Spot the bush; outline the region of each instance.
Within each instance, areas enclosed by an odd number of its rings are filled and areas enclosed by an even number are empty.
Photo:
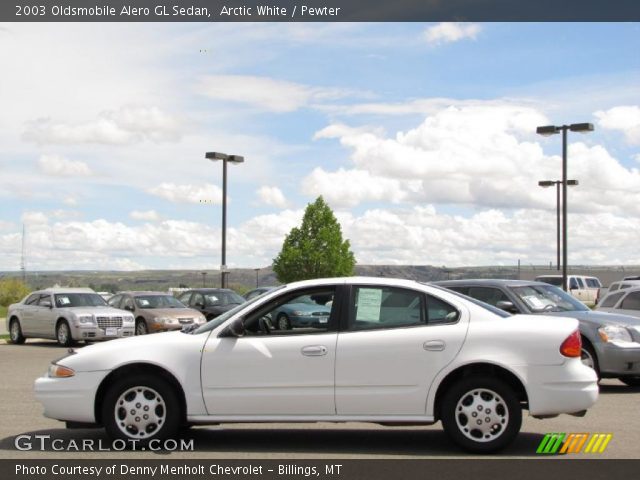
[[[31,291],[27,284],[16,278],[10,278],[6,279],[0,280],[0,305],[4,306],[8,306],[19,301],[27,295]]]

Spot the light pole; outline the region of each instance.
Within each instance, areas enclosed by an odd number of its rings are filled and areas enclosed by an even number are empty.
[[[569,131],[586,133],[594,130],[593,124],[589,123],[577,123],[575,124],[556,126],[541,126],[536,128],[536,133],[544,136],[548,136],[562,132],[562,224],[562,264],[563,290],[567,291],[567,198],[567,132]]]
[[[260,268],[255,268],[254,270],[256,273],[256,288],[258,288],[259,284],[259,274]]]
[[[239,164],[244,162],[244,157],[237,155],[229,155],[218,152],[206,152],[205,157],[213,161],[222,160],[223,164],[223,186],[222,209],[222,235],[221,258],[221,288],[226,288],[226,277],[227,273],[226,258],[226,233],[227,187],[227,163],[230,162]]]
[[[544,181],[539,181],[538,184],[540,187],[547,188],[556,185],[556,194],[557,226],[557,270],[560,270],[561,238],[561,214],[560,210],[561,206],[560,189],[561,184],[562,186],[562,181],[554,181],[546,180]],[[578,180],[567,180],[567,184],[570,186],[576,186],[579,184]]]
[[[202,278],[202,285],[204,289],[206,286],[205,277],[206,279],[207,272],[201,272]]]

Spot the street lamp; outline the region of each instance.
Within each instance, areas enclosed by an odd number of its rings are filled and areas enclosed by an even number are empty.
[[[556,185],[557,216],[557,270],[560,270],[560,256],[561,248],[560,244],[561,240],[561,232],[560,228],[561,216],[560,207],[561,203],[560,194],[560,186],[562,185],[562,181],[551,181],[548,180],[544,181],[539,181],[538,184],[540,187],[547,188]],[[567,184],[570,186],[576,186],[579,184],[578,180],[567,180]]]
[[[206,279],[207,272],[201,272],[202,278],[202,285],[204,289],[206,286],[205,277]]]
[[[262,269],[258,268],[255,268],[254,270],[256,273],[256,288],[258,288],[259,284],[259,271]]]
[[[589,123],[578,123],[574,124],[557,126],[538,126],[535,132],[543,136],[548,136],[562,132],[562,178],[561,182],[562,186],[562,265],[563,289],[567,292],[567,131],[586,133],[594,130],[593,124]]]
[[[205,157],[213,161],[222,160],[223,164],[223,187],[222,210],[222,237],[221,260],[221,288],[226,288],[226,277],[227,273],[226,258],[226,226],[227,182],[227,163],[230,162],[238,164],[244,162],[244,157],[237,155],[229,155],[218,152],[206,152]]]

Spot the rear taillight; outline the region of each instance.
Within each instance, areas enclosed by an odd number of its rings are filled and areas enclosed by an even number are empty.
[[[566,338],[560,347],[560,353],[567,357],[581,357],[581,349],[582,343],[580,334],[578,330],[576,330],[570,335]]]

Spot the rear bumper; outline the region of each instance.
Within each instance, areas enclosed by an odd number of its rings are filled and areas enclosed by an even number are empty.
[[[572,414],[584,411],[594,405],[598,397],[599,391],[596,372],[582,364],[580,359],[567,359],[566,368],[548,367],[528,367],[526,375],[526,381],[530,415],[536,416],[565,414]]]

